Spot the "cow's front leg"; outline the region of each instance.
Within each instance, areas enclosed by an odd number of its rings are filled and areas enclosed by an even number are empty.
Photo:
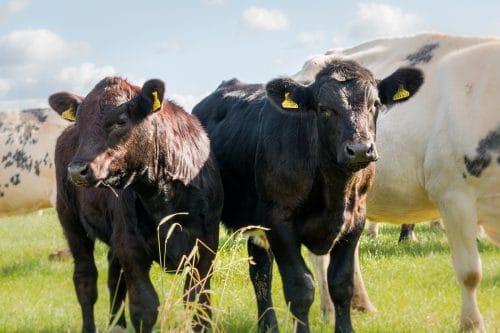
[[[318,281],[320,300],[320,311],[322,319],[334,322],[335,314],[333,303],[331,299],[328,287],[327,271],[330,260],[330,255],[316,255],[312,252],[309,251],[309,257],[316,273],[316,278]],[[353,297],[351,303],[352,308],[361,312],[376,312],[377,310],[370,300],[365,287],[359,263],[359,253],[358,255],[359,243],[354,258],[354,288]]]
[[[78,300],[80,304],[82,313],[82,332],[89,333],[94,333],[96,330],[94,318],[94,305],[97,300],[97,278],[98,274],[93,255],[94,247],[94,241],[84,236],[85,231],[78,220],[71,214],[59,214],[60,219],[74,260],[74,266],[73,281]]]
[[[151,263],[146,260],[143,262],[135,262],[135,264],[130,264],[125,261],[123,265],[125,280],[129,297],[129,303],[130,315],[132,323],[136,332],[141,332],[146,333],[151,332],[154,325],[157,319],[158,314],[159,300],[149,277],[149,271]]]
[[[251,236],[248,240],[247,245],[248,253],[252,260],[249,264],[249,270],[250,276],[256,296],[258,309],[258,321],[259,331],[264,332],[278,332],[278,325],[275,311],[273,305],[271,292],[272,282],[272,269],[274,259],[271,251],[255,244],[255,239]]]
[[[447,236],[449,241],[453,264],[459,282],[462,290],[462,303],[461,324],[463,331],[475,331],[484,332],[486,331],[482,317],[478,307],[476,296],[476,292],[481,280],[482,270],[476,238],[478,230],[476,208],[474,205],[474,200],[461,192],[457,191],[447,196],[443,195],[443,199],[438,203],[445,227]]]
[[[121,308],[125,301],[126,295],[126,290],[125,279],[122,275],[121,266],[118,260],[111,250],[108,251],[108,287],[110,295],[111,304],[110,305],[110,324],[112,324],[116,319],[115,325],[119,326],[122,328],[126,327],[125,313],[124,308],[120,315],[119,312]],[[115,316],[119,314],[119,317],[117,321]]]
[[[301,245],[297,233],[294,229],[292,224],[287,221],[281,221],[273,224],[268,232],[268,238],[278,266],[282,280],[286,302],[290,305],[290,310],[296,320],[296,332],[302,333],[309,332],[309,311],[314,299],[314,282],[313,277],[310,271],[307,267],[301,253]]]
[[[364,219],[354,225],[350,230],[342,234],[340,238],[335,243],[330,253],[330,262],[327,275],[329,291],[335,307],[335,332],[340,333],[344,333],[353,332],[351,321],[350,306],[353,295],[354,281],[353,277],[354,271],[354,264],[357,244],[364,226]]]
[[[218,233],[210,239],[206,239],[198,245],[198,255],[194,257],[196,261],[194,265],[195,269],[190,272],[186,277],[184,288],[184,301],[187,306],[195,306],[195,313],[193,317],[193,330],[196,332],[204,332],[214,328],[210,320],[211,316],[210,299],[208,291],[210,288],[211,275],[213,271],[213,265],[218,244]]]

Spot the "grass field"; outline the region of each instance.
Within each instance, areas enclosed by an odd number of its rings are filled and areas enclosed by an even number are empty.
[[[373,314],[353,313],[353,325],[357,332],[457,332],[459,328],[461,300],[460,291],[452,266],[448,247],[444,233],[425,224],[416,227],[418,243],[397,245],[399,228],[394,226],[382,226],[379,239],[373,240],[363,235],[360,250],[362,271],[370,297],[379,311]],[[81,325],[80,310],[72,284],[72,272],[73,266],[71,261],[48,261],[49,252],[66,247],[62,232],[53,210],[46,210],[43,215],[33,214],[0,219],[0,332],[79,332]],[[224,232],[220,240],[224,247],[220,252],[212,282],[214,310],[213,319],[219,332],[256,332],[256,305],[251,284],[249,280],[245,240],[239,237],[230,238]],[[486,240],[481,240],[479,244],[483,266],[483,277],[478,296],[478,301],[489,332],[500,332],[500,249]],[[163,310],[158,320],[157,331],[180,332],[185,328],[183,306],[180,300],[182,281],[177,277],[162,273],[156,264],[152,269],[151,276],[163,301]],[[107,271],[106,246],[98,244],[95,257],[99,271],[99,298],[95,308],[96,320],[100,332],[107,332],[109,295],[106,286]],[[279,275],[276,269],[273,293],[282,332],[292,332],[290,315],[284,302]],[[332,332],[333,324],[322,322],[319,313],[319,296],[316,296],[310,315],[312,332]]]

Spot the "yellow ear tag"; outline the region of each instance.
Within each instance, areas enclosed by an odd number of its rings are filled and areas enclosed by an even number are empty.
[[[403,86],[404,85],[400,85],[397,91],[394,95],[392,99],[395,101],[399,100],[404,99],[410,96],[410,92],[406,90]]]
[[[294,101],[290,98],[290,93],[288,92],[286,92],[284,101],[282,103],[282,107],[286,109],[298,109],[299,107],[299,105]]]
[[[158,97],[158,93],[157,91],[153,91],[152,93],[153,99],[153,103],[151,112],[155,112],[161,109],[161,105],[160,101]]]
[[[60,114],[62,118],[67,120],[73,122],[76,120],[76,116],[74,112],[74,110],[72,106],[71,106]]]

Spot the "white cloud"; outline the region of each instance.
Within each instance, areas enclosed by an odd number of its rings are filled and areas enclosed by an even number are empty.
[[[29,6],[30,2],[29,0],[11,0],[6,3],[0,6],[0,23],[8,19],[27,8]]]
[[[248,28],[252,30],[264,30],[269,31],[280,30],[284,30],[288,28],[288,20],[286,16],[282,11],[276,10],[271,10],[264,8],[252,6],[243,11],[242,17],[244,25]]]
[[[10,89],[10,85],[8,81],[9,80],[1,79],[0,80],[0,96],[2,96],[6,94]]]
[[[187,95],[175,94],[175,93],[170,96],[167,96],[167,98],[173,101],[184,108],[184,110],[190,113],[195,105],[208,95],[208,93],[196,96],[197,95]]]
[[[57,78],[59,81],[59,85],[65,90],[73,92],[81,95],[85,95],[102,79],[107,76],[115,75],[115,69],[111,66],[96,67],[96,65],[92,63],[84,63],[78,66],[71,66],[63,68],[60,72]]]
[[[310,44],[321,41],[324,37],[324,32],[320,31],[315,31],[313,32],[303,32],[299,34],[298,38],[298,42],[303,45]]]
[[[379,37],[389,37],[415,33],[422,29],[425,21],[416,15],[405,13],[399,8],[385,4],[367,3],[360,3],[358,7],[355,20],[350,24],[348,32],[348,38],[358,41],[371,39]]]
[[[78,42],[70,42],[65,40],[60,36],[48,30],[41,29],[35,30],[27,30],[15,31],[0,38],[0,67],[10,71],[28,71],[32,72],[38,68],[45,68],[50,64],[56,64],[73,57],[77,55],[80,56],[88,52],[90,48],[86,43]]]

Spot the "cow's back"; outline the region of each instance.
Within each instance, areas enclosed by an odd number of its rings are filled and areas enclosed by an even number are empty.
[[[424,71],[425,81],[417,95],[409,101],[380,114],[377,126],[377,145],[380,155],[377,165],[377,177],[368,199],[368,216],[371,221],[401,223],[412,223],[439,218],[438,204],[451,191],[468,193],[477,200],[478,221],[487,225],[486,220],[498,220],[499,211],[500,165],[499,155],[500,137],[500,114],[497,107],[500,102],[498,72],[499,66],[500,39],[492,38],[453,36],[432,33],[426,33],[408,37],[375,40],[347,49],[332,50],[325,55],[310,59],[295,77],[307,81],[326,58],[341,56],[355,60],[366,66],[380,79],[400,66],[416,66]],[[500,242],[500,236],[490,228],[489,235]],[[489,153],[492,160],[484,168],[484,158]]]
[[[54,163],[54,151],[56,139],[68,123],[60,118],[57,114],[49,109],[33,109],[29,110],[0,112],[0,140],[1,144],[0,153],[0,216],[25,213],[53,206],[55,202],[56,193]]]
[[[262,85],[245,85],[234,79],[221,84],[216,91],[207,97],[194,107],[193,112],[198,118],[206,130],[211,141],[211,148],[220,168],[224,190],[225,201],[222,216],[224,223],[234,229],[253,224],[257,197],[255,185],[254,168],[258,134],[258,122],[262,105],[265,101],[265,93]]]

